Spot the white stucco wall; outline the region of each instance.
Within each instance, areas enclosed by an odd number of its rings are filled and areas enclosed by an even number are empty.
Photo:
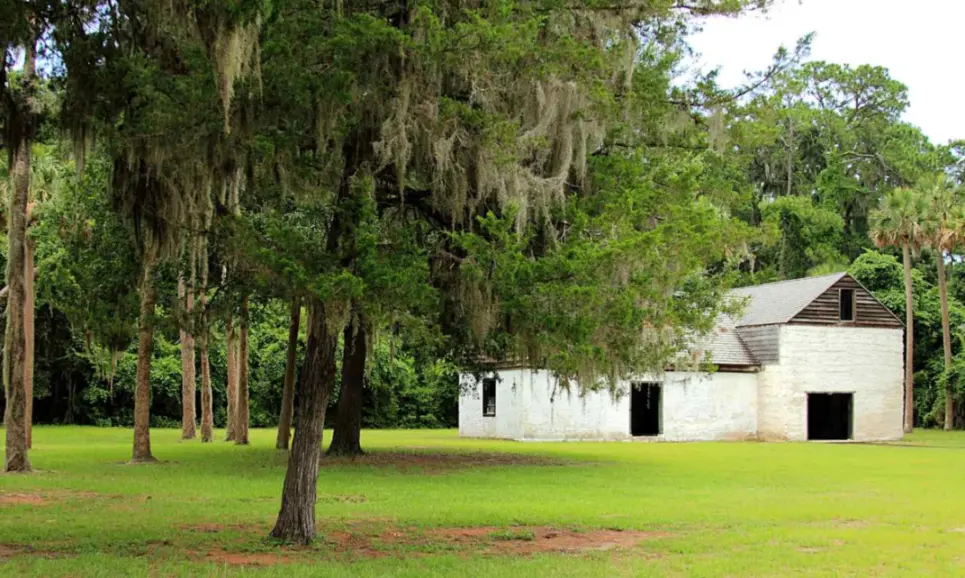
[[[756,437],[757,427],[758,378],[756,373],[695,373],[673,372],[665,374],[662,409],[663,413],[663,434],[657,438],[670,441],[727,440],[742,440]]]
[[[460,435],[466,437],[495,437],[530,440],[630,440],[630,397],[627,393],[615,398],[608,392],[593,392],[581,397],[577,391],[564,392],[559,389],[554,378],[547,371],[508,370],[497,372],[501,379],[497,384],[497,416],[482,417],[481,385],[464,376],[464,387],[460,402]],[[662,402],[662,435],[648,439],[672,441],[723,440],[745,439],[756,435],[757,379],[754,373],[732,374],[725,373],[707,374],[674,372],[663,375]],[[643,379],[640,381],[660,381],[660,379]],[[626,383],[622,386],[626,391],[630,385]],[[516,405],[514,410],[506,405]]]
[[[784,405],[784,440],[807,440],[807,393],[853,393],[853,438],[857,441],[900,439],[902,435],[903,375],[903,330],[897,329],[788,325],[781,328],[779,369],[770,365],[763,373],[764,380],[775,378],[784,384],[784,390],[773,397]]]
[[[484,416],[482,401],[482,380],[476,380],[475,376],[463,374],[460,379],[461,392],[459,403],[459,434],[463,437],[518,439],[521,435],[521,413],[523,409],[522,392],[518,384],[522,382],[522,375],[529,370],[507,370],[483,375],[482,377],[497,377],[496,416]]]
[[[787,325],[780,328],[780,362],[755,373],[722,373],[708,374],[668,372],[660,379],[643,379],[639,381],[662,381],[662,435],[647,439],[673,441],[753,439],[802,441],[807,439],[807,393],[853,393],[853,438],[858,441],[890,440],[902,438],[903,372],[903,330],[897,329]],[[576,392],[560,392],[548,371],[506,370],[498,371],[496,417],[483,417],[481,384],[464,375],[460,407],[460,436],[531,440],[630,440],[630,395],[614,398],[607,392],[594,392],[582,397]]]
[[[758,376],[757,403],[757,414],[758,420],[757,427],[758,437],[763,440],[778,441],[788,439],[788,435],[786,415],[788,410],[788,396],[789,388],[787,384],[788,376],[780,364],[770,364],[765,366]]]
[[[523,377],[522,385],[524,409],[522,413],[522,439],[533,440],[620,440],[629,438],[630,420],[630,401],[627,395],[613,396],[607,391],[590,392],[581,397],[577,387],[572,387],[568,392],[560,389],[556,380],[546,371],[528,371]]]

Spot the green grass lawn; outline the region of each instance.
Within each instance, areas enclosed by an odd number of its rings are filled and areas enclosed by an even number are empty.
[[[251,447],[178,441],[178,430],[152,430],[153,451],[161,464],[130,466],[130,430],[38,427],[31,459],[36,472],[29,475],[0,475],[0,576],[57,576],[479,576],[854,576],[965,575],[965,433],[920,432],[901,445],[709,443],[701,444],[591,443],[539,444],[460,440],[453,431],[365,431],[362,442],[371,455],[358,461],[323,461],[319,483],[319,540],[310,548],[288,549],[265,540],[278,509],[286,456],[273,449],[274,430],[254,430]]]

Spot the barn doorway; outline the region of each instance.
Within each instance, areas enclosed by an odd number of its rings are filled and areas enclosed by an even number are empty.
[[[848,440],[852,439],[853,427],[853,393],[809,393],[808,398],[808,439],[817,441]]]
[[[657,383],[633,383],[631,390],[631,435],[636,437],[645,436],[658,436],[661,432],[661,385]]]

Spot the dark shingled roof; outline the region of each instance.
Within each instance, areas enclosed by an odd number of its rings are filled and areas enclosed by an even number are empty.
[[[733,318],[727,315],[721,315],[714,330],[698,346],[704,353],[704,359],[716,365],[747,366],[757,366],[759,363],[736,332],[736,325]]]
[[[818,297],[848,274],[842,272],[833,274],[772,283],[755,286],[733,289],[729,294],[733,299],[748,299],[742,316],[737,323],[739,327],[787,323]]]

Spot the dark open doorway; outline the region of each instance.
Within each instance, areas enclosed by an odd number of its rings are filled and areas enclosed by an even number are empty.
[[[848,440],[852,438],[853,416],[853,393],[809,393],[808,398],[808,440]]]
[[[661,432],[661,385],[657,383],[634,383],[631,389],[631,436],[658,436]]]

